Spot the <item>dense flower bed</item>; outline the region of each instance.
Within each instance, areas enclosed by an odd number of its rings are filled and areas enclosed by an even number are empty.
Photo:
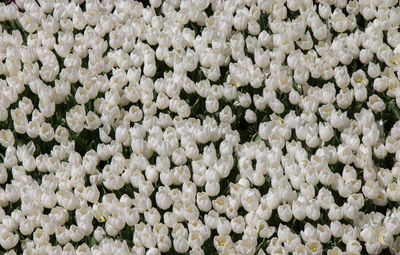
[[[200,254],[400,254],[400,9],[398,0],[165,0],[150,0],[148,4],[129,0],[17,0],[0,3],[0,253],[9,254]]]

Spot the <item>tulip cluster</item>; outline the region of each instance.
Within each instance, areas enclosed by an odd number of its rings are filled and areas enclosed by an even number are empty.
[[[0,3],[0,254],[126,254],[155,255],[167,253],[206,254],[361,254],[400,253],[400,2],[396,0],[181,0],[150,0],[148,4],[132,0],[17,0]]]

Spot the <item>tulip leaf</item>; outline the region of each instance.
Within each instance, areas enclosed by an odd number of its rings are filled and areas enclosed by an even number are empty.
[[[400,120],[400,110],[396,107],[394,106],[392,109],[392,111],[394,114],[397,120]]]

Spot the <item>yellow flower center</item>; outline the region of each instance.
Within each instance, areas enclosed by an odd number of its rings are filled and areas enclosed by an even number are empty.
[[[236,87],[237,89],[239,87],[237,83],[235,81],[231,81],[228,83]]]
[[[355,80],[357,84],[358,83],[365,83],[365,80],[361,78]]]
[[[363,162],[366,162],[366,158],[364,154],[362,157],[361,157]]]
[[[100,216],[99,221],[99,222],[103,222],[107,221],[106,217],[102,216]]]
[[[260,225],[258,232],[259,235],[260,233],[264,228],[264,225]]]

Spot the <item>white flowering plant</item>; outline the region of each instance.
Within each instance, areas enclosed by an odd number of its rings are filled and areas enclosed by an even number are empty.
[[[400,254],[400,1],[393,0],[152,0],[145,2],[129,0],[1,0],[0,8],[0,254],[192,254],[329,254]]]

